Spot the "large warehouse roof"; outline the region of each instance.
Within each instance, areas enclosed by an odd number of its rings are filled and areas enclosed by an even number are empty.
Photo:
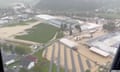
[[[36,15],[37,18],[40,18],[46,20],[56,19],[56,17],[49,15]]]
[[[91,47],[90,50],[100,55],[105,57],[109,56],[109,53],[103,51],[97,48],[93,47]]]
[[[99,37],[98,37],[94,39],[89,40],[88,43],[89,46],[98,48],[106,52],[107,52],[111,53],[116,54],[116,52],[120,43],[120,36],[119,32],[114,32],[116,33],[112,33]]]
[[[65,38],[61,38],[63,39],[60,39],[60,42],[66,45],[71,48],[73,48],[77,46],[77,43],[74,42]]]

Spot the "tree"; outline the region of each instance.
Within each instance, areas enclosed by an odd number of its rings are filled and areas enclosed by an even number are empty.
[[[61,24],[61,27],[60,27],[63,32],[66,28],[68,26],[65,24]]]
[[[23,68],[21,68],[19,72],[29,72],[27,69]]]
[[[10,44],[9,47],[10,50],[13,55],[15,52],[15,45]]]
[[[76,25],[75,28],[79,30],[79,32],[82,32],[81,27],[80,25]]]
[[[64,28],[63,30],[63,24],[61,24],[60,28],[63,32]]]
[[[25,46],[16,46],[15,51],[18,55],[24,55],[30,53],[31,53],[31,49]]]
[[[72,35],[73,34],[71,25],[70,24],[69,35]]]
[[[115,24],[111,22],[112,23],[110,23],[103,25],[103,29],[107,30],[108,32],[112,32],[116,30],[117,30]]]
[[[9,51],[7,52],[11,51],[8,45],[9,44],[3,44],[2,46],[4,51]]]
[[[64,35],[65,34],[61,31],[60,30],[57,34],[56,38],[62,38]]]

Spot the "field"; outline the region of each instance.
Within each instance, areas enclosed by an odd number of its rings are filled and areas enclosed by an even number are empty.
[[[57,32],[59,33],[61,33],[57,31],[59,31],[59,28],[43,23],[41,23],[37,25],[30,29],[26,30],[28,34],[19,36],[17,36],[14,38],[25,40],[36,42],[42,43],[46,43],[47,42],[53,38]],[[61,36],[63,35],[59,34],[57,34]],[[58,35],[57,37],[59,37]]]

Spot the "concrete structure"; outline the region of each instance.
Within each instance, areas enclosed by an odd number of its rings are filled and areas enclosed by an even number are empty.
[[[60,42],[72,49],[76,48],[77,47],[77,43],[74,42],[65,38],[63,38],[59,40]]]
[[[110,54],[111,55],[115,55],[118,47],[119,47],[120,41],[120,36],[119,32],[115,32],[115,33],[106,34],[106,35],[99,37],[98,37],[94,39],[89,40],[87,43],[88,46],[97,48],[105,52]]]

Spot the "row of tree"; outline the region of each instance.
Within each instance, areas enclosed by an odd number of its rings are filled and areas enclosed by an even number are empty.
[[[73,33],[72,29],[72,25],[70,24],[69,23],[69,28],[67,24],[61,24],[60,30],[61,29],[63,31],[65,31],[68,27],[69,29],[68,28],[69,32],[69,35],[72,35]],[[74,26],[76,27],[75,28],[78,30],[80,31],[78,32],[82,32],[81,27],[79,24]]]

